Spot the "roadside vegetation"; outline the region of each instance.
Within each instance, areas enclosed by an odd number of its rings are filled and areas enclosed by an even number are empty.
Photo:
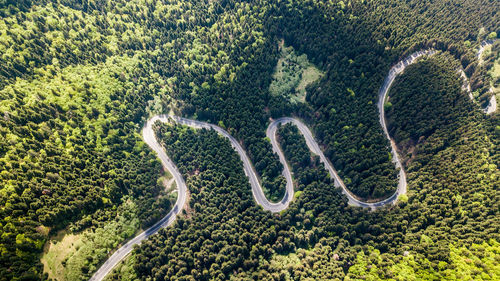
[[[220,280],[228,279],[233,270],[243,271],[254,266],[262,258],[267,258],[274,248],[283,250],[292,249],[293,245],[290,240],[277,240],[278,236],[292,234],[286,231],[288,227],[286,223],[282,222],[256,204],[253,199],[249,182],[243,171],[241,160],[231,146],[228,140],[211,130],[197,130],[177,125],[156,123],[155,133],[170,157],[184,177],[190,193],[189,207],[193,212],[188,220],[184,214],[178,217],[171,227],[160,230],[158,234],[143,242],[136,252],[134,268],[139,276],[152,276],[156,279],[172,279],[191,278],[197,280],[216,278]]]
[[[467,69],[471,77],[471,85],[474,90],[473,96],[483,107],[489,105],[492,96],[494,96],[498,99],[500,91],[500,40],[498,40],[496,32],[493,32],[484,38],[483,44],[485,42],[489,43],[484,48],[481,54],[477,57],[478,61],[478,65],[475,67],[471,67]],[[480,29],[480,35],[485,33],[484,29]]]
[[[104,279],[106,281],[135,281],[139,279],[139,278],[136,271],[135,272],[134,266],[136,263],[136,254],[137,253],[133,252],[127,257],[113,269],[113,271],[108,274]]]
[[[46,280],[49,276],[60,279],[88,278],[113,249],[140,229],[148,227],[168,212],[174,199],[158,179],[164,176],[160,162],[139,136],[143,124],[151,115],[170,112],[221,125],[242,143],[258,173],[268,199],[279,202],[285,191],[281,165],[264,133],[270,117],[297,116],[310,125],[327,156],[354,195],[372,201],[390,196],[397,187],[397,173],[390,157],[389,146],[378,121],[377,92],[391,65],[415,50],[432,47],[446,54],[414,66],[397,79],[390,101],[391,132],[403,147],[412,142],[412,150],[401,149],[407,156],[409,194],[395,206],[374,212],[348,207],[345,197],[333,186],[323,168],[309,152],[294,128],[283,126],[279,136],[293,170],[298,193],[287,211],[272,215],[255,204],[238,158],[227,141],[208,131],[195,132],[181,127],[159,126],[160,138],[187,180],[191,195],[189,216],[181,215],[175,223],[139,246],[111,278],[165,279],[172,278],[259,280],[361,278],[370,273],[389,280],[393,266],[412,267],[418,276],[437,276],[455,270],[493,272],[486,258],[498,248],[500,132],[497,114],[485,117],[460,90],[454,66],[463,68],[480,103],[485,102],[490,84],[495,85],[498,55],[487,55],[479,68],[475,50],[480,42],[500,32],[499,1],[467,0],[456,6],[443,1],[311,1],[202,1],[118,0],[114,1],[24,0],[0,2],[0,280]],[[424,270],[410,260],[430,262]],[[472,249],[469,265],[463,248]],[[276,64],[284,66],[273,79]],[[276,42],[282,38],[285,46],[281,51]],[[323,75],[311,70],[313,64]],[[350,267],[366,261],[366,266]]]
[[[168,189],[159,193],[159,198],[146,201],[139,201],[132,198],[124,197],[124,203],[117,208],[116,212],[117,216],[101,219],[107,215],[97,211],[102,217],[94,215],[85,217],[76,224],[69,226],[68,230],[61,232],[49,240],[41,260],[44,265],[44,272],[48,272],[48,277],[57,280],[88,280],[102,262],[123,243],[142,231],[142,227],[155,222],[168,212],[176,200],[176,194],[172,191],[176,188],[169,185]],[[164,185],[167,178],[160,178],[158,183]],[[149,218],[143,215],[149,213]],[[145,206],[136,206],[140,203]],[[92,225],[89,229],[88,223]]]
[[[500,103],[500,40],[496,40],[494,43],[485,50],[481,59],[482,63],[483,62],[482,66],[488,71],[489,81],[489,86],[490,86],[489,90],[490,94],[494,96],[497,100],[497,104]]]
[[[138,218],[130,211],[134,206],[129,206],[129,213],[120,212],[121,216],[115,220],[107,222],[107,224],[101,228],[97,228],[94,230],[87,230],[76,234],[70,234],[63,236],[61,240],[57,239],[50,240],[48,251],[42,257],[42,262],[45,266],[44,271],[49,273],[49,277],[58,280],[88,280],[90,273],[95,271],[100,261],[107,257],[109,252],[113,251],[121,242],[133,236],[140,225]]]

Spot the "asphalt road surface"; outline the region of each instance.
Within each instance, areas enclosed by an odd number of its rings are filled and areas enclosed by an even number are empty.
[[[389,141],[391,148],[392,158],[396,168],[399,169],[399,179],[397,191],[387,199],[371,203],[361,201],[349,191],[331,163],[324,155],[319,145],[314,138],[312,133],[306,125],[296,118],[284,117],[273,121],[267,128],[266,135],[271,141],[273,151],[278,154],[280,162],[284,165],[283,174],[286,180],[286,191],[282,200],[276,203],[270,202],[265,196],[256,173],[245,151],[237,140],[221,127],[208,123],[175,116],[159,115],[148,120],[142,131],[143,138],[152,150],[156,152],[164,168],[168,170],[173,176],[178,188],[178,197],[176,203],[168,214],[154,225],[138,235],[115,251],[91,278],[90,281],[100,281],[122,260],[132,251],[133,247],[157,232],[162,228],[168,226],[173,223],[177,215],[183,208],[186,202],[187,187],[183,178],[175,165],[166,154],[156,139],[152,127],[155,122],[174,122],[191,127],[200,129],[202,128],[215,130],[223,136],[229,139],[232,146],[239,155],[243,163],[244,171],[249,180],[255,201],[265,209],[274,213],[285,210],[293,199],[294,195],[292,175],[282,150],[276,138],[276,132],[280,124],[292,123],[296,126],[304,137],[311,152],[319,156],[321,161],[333,179],[335,187],[341,187],[343,192],[347,196],[350,205],[373,209],[397,202],[398,196],[407,192],[406,174],[396,150],[396,145],[389,135],[386,123],[384,105],[389,90],[397,75],[403,72],[406,67],[416,62],[420,57],[432,55],[437,52],[434,50],[426,50],[413,53],[393,66],[386,77],[379,91],[378,104],[380,122],[385,135]],[[465,91],[470,92],[468,82],[464,82]]]
[[[150,148],[156,152],[164,168],[170,172],[176,182],[178,191],[177,200],[173,208],[168,214],[155,224],[129,241],[118,249],[98,270],[91,278],[90,280],[103,280],[106,275],[125,257],[133,250],[134,245],[139,244],[150,236],[156,233],[162,228],[167,226],[173,223],[177,215],[182,209],[186,201],[186,195],[187,187],[183,178],[175,165],[166,154],[156,139],[153,131],[152,126],[156,121],[166,122],[169,118],[163,114],[152,118],[148,121],[143,129],[142,133],[144,141],[148,144]]]
[[[232,146],[238,154],[243,163],[244,171],[249,180],[255,201],[266,210],[273,212],[279,212],[287,208],[292,199],[294,194],[292,176],[284,155],[276,138],[276,132],[279,124],[292,123],[298,127],[300,132],[304,135],[307,144],[311,151],[320,156],[321,161],[329,172],[334,178],[335,186],[341,186],[351,205],[374,208],[385,205],[396,200],[397,195],[383,201],[374,203],[366,203],[358,200],[349,192],[333,167],[324,155],[307,126],[297,119],[286,117],[275,120],[269,126],[267,130],[267,135],[271,141],[274,152],[278,154],[280,161],[284,165],[283,174],[286,179],[286,192],[282,200],[277,203],[270,202],[265,196],[263,190],[256,173],[245,151],[237,140],[226,131],[219,126],[199,121],[175,116],[159,115],[148,120],[142,132],[144,141],[156,152],[164,168],[168,170],[173,176],[177,184],[178,192],[178,196],[177,201],[172,210],[163,218],[153,226],[138,235],[118,249],[99,269],[92,277],[90,281],[100,281],[122,260],[133,250],[134,245],[139,244],[150,236],[154,234],[164,227],[168,226],[173,223],[177,214],[185,207],[187,187],[183,178],[175,165],[166,154],[156,139],[152,127],[155,122],[174,122],[194,128],[200,129],[202,128],[214,130],[229,140]]]

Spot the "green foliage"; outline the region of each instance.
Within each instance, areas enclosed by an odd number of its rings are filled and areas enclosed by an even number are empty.
[[[49,277],[59,280],[87,280],[103,259],[107,257],[109,252],[113,250],[123,241],[133,236],[140,225],[139,218],[135,212],[136,206],[130,201],[121,206],[120,215],[104,225],[93,230],[87,230],[80,233],[73,239],[72,243],[75,247],[60,249],[52,242],[48,252],[42,256],[42,261],[47,264],[52,264],[49,268]],[[62,271],[59,276],[59,271]]]
[[[444,261],[440,262],[436,268],[433,268],[432,263],[428,260],[419,255],[415,255],[408,252],[405,256],[394,259],[379,253],[381,252],[370,247],[368,256],[363,251],[357,256],[355,265],[349,268],[348,274],[345,280],[497,280],[500,276],[500,270],[498,260],[498,256],[500,252],[500,244],[493,240],[479,244],[473,244],[469,247],[464,246],[458,247],[450,244],[450,251],[449,264]]]
[[[267,257],[276,250],[286,251],[293,248],[291,241],[276,240],[278,234],[287,236],[286,225],[263,210],[254,203],[247,177],[243,173],[241,161],[226,139],[220,136],[214,131],[186,129],[178,126],[159,124],[154,130],[170,156],[186,179],[190,194],[189,211],[177,219],[172,226],[163,230],[143,243],[137,250],[135,268],[139,276],[153,276],[157,279],[166,279],[187,278],[200,280],[213,278],[226,279],[235,269],[244,270],[258,264],[260,258]],[[172,269],[179,266],[179,270]]]
[[[486,46],[482,54],[479,58],[479,64],[472,77],[472,80],[477,88],[477,98],[484,106],[491,99],[491,95],[494,95],[498,103],[500,95],[500,41],[496,39],[490,46]]]
[[[499,91],[499,81],[498,77],[500,77],[500,44],[499,40],[492,41],[488,39],[489,44],[483,47],[483,51],[478,58],[479,64],[470,66],[465,70],[470,77],[470,84],[473,91],[473,96],[476,101],[484,107],[488,106],[492,95],[498,95]]]
[[[288,100],[293,104],[305,102],[306,91],[305,88],[324,74],[320,71],[309,62],[305,53],[299,56],[294,52],[293,47],[286,47],[280,42],[281,56],[277,63],[273,78],[269,88],[271,95],[277,96],[281,96]]]
[[[462,247],[451,246],[450,252],[451,268],[446,270],[443,275],[445,280],[456,280],[460,279],[465,280],[496,280],[500,278],[500,265],[499,261],[500,249],[500,243],[494,240],[489,240],[488,242],[484,242],[481,244],[473,244],[469,247],[462,246]]]
[[[134,269],[134,265],[136,262],[136,257],[135,253],[132,253],[131,255],[124,260],[110,273],[106,276],[104,280],[109,281],[113,280],[120,281],[134,281],[139,279]]]
[[[311,124],[326,153],[350,188],[357,196],[374,199],[390,195],[396,188],[396,173],[379,123],[376,106],[377,90],[392,63],[411,51],[429,46],[453,55],[471,78],[471,86],[481,104],[487,100],[490,85],[496,86],[494,62],[498,59],[495,45],[478,68],[473,48],[490,33],[499,31],[498,1],[468,0],[455,6],[443,1],[244,1],[72,1],[66,0],[0,1],[0,252],[0,280],[44,279],[39,258],[44,244],[57,230],[68,228],[76,233],[103,233],[109,237],[109,250],[140,226],[151,225],[170,208],[169,198],[158,181],[161,171],[160,163],[138,136],[143,122],[153,113],[173,112],[224,125],[244,145],[264,185],[267,198],[277,201],[285,194],[280,164],[264,134],[269,117],[294,113]],[[396,207],[371,213],[348,207],[344,196],[333,186],[326,172],[305,146],[305,142],[292,127],[282,127],[280,139],[292,167],[299,196],[277,219],[255,206],[240,161],[227,142],[211,133],[161,127],[166,148],[186,177],[191,192],[190,209],[175,224],[143,244],[122,270],[110,278],[165,279],[172,278],[263,280],[343,279],[363,246],[366,253],[378,250],[389,262],[377,263],[378,273],[398,264],[405,277],[447,272],[455,264],[466,271],[489,274],[497,270],[478,253],[473,265],[451,261],[455,241],[460,248],[498,238],[498,164],[500,160],[498,118],[484,118],[459,90],[453,69],[436,60],[428,60],[396,81],[399,90],[391,93],[391,131],[397,140],[425,135],[425,141],[414,143],[414,151],[406,150],[409,188],[408,200],[402,200]],[[295,104],[269,93],[273,71],[280,55],[275,38],[281,38],[325,72],[323,78],[307,87],[306,103]],[[71,262],[71,267],[88,277],[105,256],[98,236],[93,235],[78,256],[81,262]],[[118,207],[131,199],[131,217],[137,218],[123,236],[105,226],[114,225],[128,212]],[[419,272],[410,258],[400,264],[398,259],[409,248],[415,261],[429,261],[429,267]],[[295,73],[286,81],[301,92],[306,88]],[[433,113],[418,105],[432,100],[443,101],[440,108],[430,102]],[[425,69],[435,74],[428,82],[413,76],[422,74]],[[407,83],[418,89],[410,98]],[[301,78],[314,78],[306,69]],[[427,116],[411,110],[417,108],[431,115]],[[453,63],[446,55],[439,58]]]
[[[386,111],[386,112],[391,110],[392,106],[392,103],[388,101],[384,103],[384,111]]]
[[[152,225],[169,207],[154,198],[162,188],[156,184],[161,165],[139,139],[137,133],[150,112],[163,113],[179,106],[186,115],[196,113],[200,118],[221,121],[244,142],[266,187],[269,198],[280,200],[285,187],[279,176],[281,167],[269,144],[263,140],[266,116],[255,113],[264,109],[264,96],[255,95],[260,85],[268,83],[272,67],[273,52],[261,52],[272,44],[262,33],[262,26],[254,11],[245,3],[223,7],[216,3],[137,1],[106,1],[82,2],[64,1],[22,4],[15,11],[12,5],[2,11],[0,39],[2,52],[0,74],[0,107],[3,117],[0,121],[0,172],[2,187],[0,193],[2,234],[0,244],[2,252],[0,274],[2,278],[42,276],[41,264],[37,260],[47,234],[36,232],[37,227],[61,229],[76,221],[81,228],[91,227],[94,223],[83,219],[99,210],[111,210],[114,204],[120,204],[123,196],[129,194],[138,199],[137,211],[144,226]],[[29,239],[14,243],[18,234],[25,234]],[[247,34],[247,25],[256,27]],[[221,36],[229,31],[232,39]],[[247,81],[255,81],[250,88]]]
[[[3,255],[1,259],[36,258],[42,247],[29,246],[27,242],[19,246],[11,242],[17,231],[26,232],[25,225],[30,225],[27,235],[33,240],[43,244],[45,237],[36,232],[36,227],[42,225],[59,230],[82,216],[94,213],[97,209],[108,208],[113,204],[119,203],[122,195],[129,193],[141,200],[155,196],[161,188],[156,185],[160,165],[153,155],[142,149],[142,153],[132,153],[139,140],[137,135],[124,133],[138,128],[134,124],[145,111],[146,101],[157,86],[153,81],[150,88],[139,95],[131,83],[121,82],[118,76],[139,77],[147,72],[134,59],[117,57],[97,66],[82,66],[60,69],[58,74],[42,73],[33,80],[20,79],[0,91],[5,118],[0,119],[2,137],[11,140],[2,148],[0,175],[5,184],[1,191],[1,205],[13,207],[2,210],[2,225],[13,224],[13,228],[4,228],[0,244],[9,254]],[[40,267],[28,269],[22,267],[30,262],[24,262],[20,268],[27,273],[31,271],[40,272]],[[17,274],[16,268],[11,268],[11,274]]]
[[[294,1],[278,5],[278,16],[272,18],[270,25],[278,28],[277,35],[281,37],[298,52],[303,53],[316,65],[325,70],[325,78],[308,90],[306,100],[311,107],[297,110],[300,115],[314,125],[315,136],[323,143],[326,155],[334,165],[342,178],[351,180],[347,187],[355,194],[366,199],[373,199],[390,196],[395,190],[397,172],[388,157],[388,145],[378,122],[377,99],[377,92],[391,65],[407,53],[427,47],[442,50],[447,50],[459,59],[467,73],[472,72],[476,63],[474,51],[463,46],[463,41],[476,37],[476,32],[484,23],[479,20],[480,17],[491,18],[486,10],[495,11],[499,9],[498,3],[492,4],[486,1],[465,1],[463,5],[451,7],[442,1],[413,1],[353,1],[341,10],[336,1]],[[491,32],[499,28],[498,22],[484,27]],[[341,130],[345,125],[354,128],[348,131]],[[479,16],[475,19],[470,19],[470,13]],[[351,89],[355,94],[350,93],[345,89]],[[489,7],[483,11],[478,7]]]
[[[399,144],[414,143],[423,141],[439,128],[444,126],[453,120],[459,117],[463,113],[457,110],[450,111],[449,109],[453,107],[458,107],[457,102],[468,103],[463,97],[460,78],[456,72],[452,60],[449,56],[441,55],[436,55],[417,64],[411,65],[406,69],[404,75],[397,78],[390,91],[389,95],[393,106],[386,112],[390,134]],[[422,94],[422,85],[425,85],[425,95]],[[418,118],[409,119],[408,116],[418,116]],[[410,99],[413,106],[408,106]]]

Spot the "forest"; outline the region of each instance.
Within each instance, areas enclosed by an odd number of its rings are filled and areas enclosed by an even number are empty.
[[[288,209],[275,215],[264,211],[254,201],[240,160],[227,141],[211,131],[166,124],[156,124],[157,138],[182,173],[189,188],[189,202],[173,224],[139,246],[107,279],[112,280],[464,280],[499,280],[499,243],[500,125],[497,112],[486,116],[480,109],[498,91],[500,2],[484,0],[446,1],[376,1],[188,0],[77,1],[59,0],[0,0],[0,276],[0,280],[87,280],[119,245],[165,216],[175,201],[175,189],[152,150],[141,139],[140,132],[146,120],[156,114],[171,113],[220,125],[240,141],[252,161],[268,199],[276,202],[282,199],[285,189],[282,167],[264,134],[270,118],[295,115],[309,125],[323,150],[351,192],[364,201],[377,201],[395,193],[398,173],[391,161],[389,144],[381,129],[376,105],[379,89],[392,64],[414,51],[433,47],[439,53],[407,68],[393,83],[386,108],[390,134],[396,142],[408,176],[408,194],[400,197],[397,204],[374,212],[349,206],[317,158],[310,154],[304,139],[293,125],[283,125],[278,137],[294,176],[295,196]],[[470,79],[473,101],[464,93],[457,69],[463,69]],[[479,57],[475,54],[484,40],[495,42]]]

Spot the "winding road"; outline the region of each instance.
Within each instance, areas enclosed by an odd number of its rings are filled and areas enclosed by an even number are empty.
[[[170,212],[158,222],[129,241],[122,246],[105,262],[91,278],[90,280],[103,280],[106,275],[125,257],[133,250],[134,245],[139,244],[150,236],[158,232],[162,228],[168,226],[174,222],[177,215],[182,209],[185,204],[186,200],[187,187],[182,176],[173,162],[172,162],[156,139],[154,133],[152,126],[156,121],[167,122],[169,117],[163,115],[161,116],[156,116],[148,120],[142,131],[143,138],[150,148],[156,152],[164,168],[168,170],[172,175],[177,185],[178,193],[176,203]]]
[[[397,191],[388,198],[381,201],[370,203],[361,201],[349,191],[333,166],[323,153],[309,128],[297,118],[285,117],[274,120],[268,127],[266,133],[271,142],[273,151],[278,154],[280,162],[284,165],[283,174],[286,180],[286,191],[282,200],[277,203],[270,202],[265,196],[255,171],[245,151],[236,139],[221,127],[212,124],[171,115],[158,115],[148,120],[142,131],[143,139],[158,155],[164,168],[168,170],[173,176],[177,185],[178,197],[173,209],[161,220],[120,247],[95,273],[90,280],[95,281],[100,281],[123,259],[132,251],[133,247],[157,232],[162,228],[168,226],[173,223],[178,213],[183,209],[186,202],[187,186],[182,176],[175,165],[166,154],[154,135],[153,126],[154,122],[174,122],[194,128],[200,129],[202,128],[215,130],[223,136],[229,139],[232,146],[238,154],[243,163],[244,171],[249,180],[255,201],[266,210],[276,213],[286,209],[294,197],[293,182],[291,172],[280,146],[276,138],[276,133],[280,124],[292,123],[296,126],[304,137],[311,152],[319,156],[321,161],[332,178],[336,187],[340,187],[348,199],[349,205],[373,209],[397,202],[398,196],[407,193],[406,173],[403,168],[394,142],[388,132],[385,115],[384,106],[389,90],[397,75],[403,72],[407,66],[413,64],[421,57],[435,54],[436,50],[424,50],[413,53],[399,62],[391,68],[379,91],[378,100],[379,119],[384,133],[390,144],[393,162],[399,171],[399,179]],[[464,79],[464,90],[471,94],[467,79]]]

